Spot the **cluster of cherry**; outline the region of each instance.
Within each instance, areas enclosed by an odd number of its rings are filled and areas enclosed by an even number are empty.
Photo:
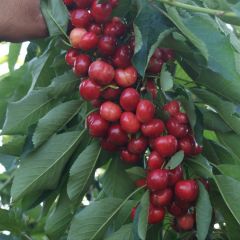
[[[183,230],[189,230],[193,228],[195,220],[194,214],[189,211],[198,197],[198,186],[195,180],[183,180],[183,171],[181,165],[172,170],[163,169],[166,163],[178,150],[183,150],[186,155],[197,155],[203,150],[196,142],[193,136],[187,115],[180,111],[181,107],[179,101],[172,101],[163,106],[162,111],[168,114],[168,119],[164,121],[156,117],[156,107],[152,101],[141,97],[141,91],[147,91],[151,94],[152,99],[156,99],[158,90],[153,79],[149,79],[140,83],[136,69],[132,66],[131,61],[134,51],[134,35],[132,27],[127,25],[124,21],[117,17],[110,18],[112,11],[118,4],[118,0],[110,0],[101,4],[96,0],[64,0],[65,4],[71,8],[70,16],[73,27],[70,33],[70,40],[72,47],[66,54],[66,62],[72,67],[75,74],[83,79],[80,84],[79,90],[82,98],[92,103],[98,110],[89,114],[86,122],[91,136],[101,138],[101,147],[111,152],[119,151],[122,160],[129,164],[139,164],[147,149],[151,150],[147,160],[147,166],[148,170],[147,179],[141,182],[151,190],[149,217],[149,224],[160,223],[164,218],[165,210],[177,217],[178,227]],[[164,63],[174,59],[174,53],[169,49],[163,49],[157,48],[150,60],[147,70],[148,73],[155,76],[160,73]],[[135,210],[133,208],[132,217]]]

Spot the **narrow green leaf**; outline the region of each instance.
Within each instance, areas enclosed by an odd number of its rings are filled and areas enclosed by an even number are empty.
[[[182,151],[178,151],[178,152],[174,154],[168,162],[165,167],[167,169],[174,169],[179,165],[181,164],[184,158],[184,152]]]
[[[224,175],[227,176],[231,177],[239,181],[240,181],[240,166],[235,164],[236,165],[229,164],[228,165],[226,161],[226,164],[223,164],[217,165],[218,170]]]
[[[117,231],[111,235],[109,235],[111,236],[105,239],[107,240],[134,240],[133,238],[132,227],[132,223],[126,225],[124,225]]]
[[[13,71],[19,56],[21,50],[22,44],[20,43],[11,43],[9,47],[8,59],[8,63],[9,71],[11,72]]]

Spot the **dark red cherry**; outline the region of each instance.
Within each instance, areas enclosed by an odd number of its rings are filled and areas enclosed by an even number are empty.
[[[112,143],[109,139],[102,139],[101,142],[101,147],[105,150],[110,152],[114,152],[118,151],[118,147]]]
[[[86,54],[81,54],[77,56],[75,60],[73,71],[77,76],[86,76],[88,72],[88,69],[91,63],[91,61],[90,57]]]
[[[189,231],[193,229],[194,228],[195,220],[195,215],[191,213],[187,213],[187,214],[177,218],[177,225],[179,229],[180,230],[185,231]]]
[[[101,54],[106,56],[110,56],[114,54],[116,48],[117,42],[115,38],[111,36],[103,35],[100,39],[98,45],[98,50],[100,53]]]
[[[151,203],[156,207],[163,207],[167,206],[172,202],[173,196],[173,192],[170,188],[166,188],[166,189],[152,193],[151,192],[150,200],[151,198]]]
[[[137,90],[136,90],[133,88],[126,88],[122,93],[120,97],[120,104],[122,108],[126,111],[133,111],[133,113],[136,109],[140,99],[140,95]]]
[[[88,28],[88,32],[92,32],[99,36],[102,32],[102,30],[101,25],[95,23],[91,23],[93,24],[90,24]]]
[[[114,17],[111,22],[107,23],[105,26],[104,30],[104,34],[107,35],[115,37],[120,37],[124,34],[126,29],[126,25],[122,22],[120,18],[116,17]]]
[[[119,3],[119,0],[109,0],[109,2],[113,8],[117,7]]]
[[[112,143],[118,146],[123,146],[128,143],[128,138],[127,134],[123,130],[119,124],[113,124],[113,125],[109,127],[108,134],[108,140]]]
[[[121,93],[121,89],[116,86],[116,88],[112,88],[110,87],[106,89],[103,91],[102,91],[101,95],[104,99],[109,100],[116,100],[119,96]]]
[[[182,137],[186,136],[189,130],[188,126],[186,124],[182,124],[178,122],[175,118],[172,117],[171,119],[170,117],[166,123],[166,127],[168,131],[168,133],[178,138],[182,138]]]
[[[170,170],[169,171],[169,179],[168,186],[172,186],[171,187],[173,186],[179,181],[183,179],[183,169],[181,165],[180,165],[174,169]]]
[[[99,23],[103,23],[107,21],[110,17],[112,12],[112,8],[111,4],[107,2],[105,3],[98,3],[98,0],[94,0],[92,5],[91,8],[91,12],[93,17],[95,21]]]
[[[138,187],[142,187],[146,185],[146,179],[144,178],[140,178],[142,179],[139,179],[135,181],[135,185]]]
[[[65,60],[68,65],[73,66],[77,56],[78,56],[78,51],[74,49],[72,49],[72,48],[68,50],[65,56]]]
[[[146,88],[147,90],[151,95],[153,99],[156,99],[157,95],[157,88],[155,82],[152,80],[148,80],[146,84]]]
[[[170,116],[173,116],[180,112],[180,103],[178,101],[174,100],[175,101],[172,101],[164,105],[163,110],[169,113]]]
[[[166,188],[167,188],[168,182],[168,171],[164,169],[156,169],[149,172],[147,178],[147,186],[151,191],[155,191],[162,190]]]
[[[90,7],[93,1],[94,0],[73,0],[79,8],[83,8],[82,9]]]
[[[136,115],[139,121],[143,123],[147,123],[151,121],[153,119],[155,112],[155,108],[154,104],[150,101],[145,99],[141,99],[143,100],[140,100],[137,106],[136,113]]]
[[[79,40],[79,48],[85,51],[91,50],[97,47],[99,40],[98,36],[95,33],[91,32],[86,32]]]
[[[98,99],[100,95],[100,90],[101,90],[100,86],[96,84],[96,83],[89,79],[85,79],[87,80],[82,81],[79,87],[79,91],[81,96],[86,100],[89,101],[96,99]]]
[[[144,152],[147,148],[148,144],[147,140],[143,137],[138,137],[140,138],[133,138],[129,141],[128,146],[128,151],[135,154],[140,154]]]
[[[144,136],[152,138],[155,138],[161,136],[164,131],[164,126],[165,128],[163,121],[159,119],[152,119],[152,120],[147,123],[146,123],[142,125],[141,130]]]
[[[173,155],[177,150],[177,141],[175,137],[171,135],[165,135],[167,136],[162,136],[155,139],[154,144],[154,148],[161,156],[165,157],[169,157]]]
[[[135,115],[131,112],[123,112],[120,119],[120,124],[123,130],[126,131],[126,132],[131,134],[136,133],[139,131],[140,127],[140,123],[137,119],[136,115]]]
[[[151,205],[150,205],[149,209],[148,222],[150,224],[155,224],[159,223],[163,221],[165,216],[165,212],[164,208],[157,208]]]
[[[92,16],[91,15],[87,10],[83,9],[76,9],[71,12],[71,21],[73,26],[81,28],[85,28],[89,25],[92,20]]]
[[[139,162],[140,160],[140,155],[135,154],[131,153],[127,150],[122,150],[121,153],[121,159],[125,162],[129,164],[135,164]]]
[[[188,124],[189,120],[188,121],[188,117],[186,113],[178,112],[180,113],[175,114],[174,117],[179,123],[184,124]]]
[[[194,180],[182,180],[178,182],[177,183],[175,186],[175,196],[180,200],[186,202],[193,202],[197,199],[198,195],[199,189],[197,182]]]
[[[176,217],[181,216],[187,213],[187,209],[184,209],[179,206],[176,202],[172,202],[172,203],[168,208],[168,212],[174,216]]]
[[[152,58],[151,58],[148,65],[147,71],[152,74],[157,74],[161,72],[162,68],[162,67],[164,63],[162,59]]]
[[[195,145],[193,137],[190,135],[186,135],[186,136],[178,140],[178,148],[179,150],[183,150],[185,155],[190,156],[188,155],[192,155],[194,147],[195,147]]]
[[[161,169],[165,161],[166,160],[162,157],[161,157],[159,153],[155,151],[152,151],[149,156],[148,158],[147,165],[148,169],[151,170],[157,169]]]
[[[100,114],[102,118],[108,121],[113,122],[114,122],[120,119],[121,115],[122,112],[120,107],[117,104],[110,101],[107,101],[103,103],[100,108]]]
[[[113,62],[115,67],[122,68],[126,68],[130,66],[131,64],[132,52],[128,45],[122,45],[117,48],[113,57]]]
[[[169,49],[162,49],[163,55],[162,57],[165,62],[169,61],[174,60],[174,54],[173,50]]]

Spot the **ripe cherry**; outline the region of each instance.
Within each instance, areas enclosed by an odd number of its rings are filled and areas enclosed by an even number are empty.
[[[203,178],[198,179],[201,181],[201,182],[205,187],[208,192],[210,191],[210,184],[208,180]]]
[[[177,183],[175,186],[175,194],[178,199],[185,202],[193,202],[197,199],[198,195],[199,188],[198,185],[195,180],[182,180],[178,182]]]
[[[177,217],[181,216],[187,213],[187,209],[184,209],[179,206],[176,202],[172,202],[170,206],[168,206],[168,212],[174,216]]]
[[[115,79],[118,85],[125,88],[134,85],[137,80],[137,72],[135,68],[131,66],[125,69],[116,69]]]
[[[167,62],[167,61],[172,60],[174,60],[174,53],[172,49],[162,49],[163,57],[162,55],[163,60]]]
[[[154,52],[154,55],[153,53],[152,58],[161,59],[162,59],[163,55],[163,52],[161,48],[157,48]]]
[[[147,71],[152,74],[157,74],[161,72],[162,68],[162,67],[164,63],[162,59],[152,58],[151,58],[148,65]]]
[[[64,0],[64,4],[68,6],[69,5],[73,4],[73,0]]]
[[[187,125],[186,124],[182,124],[178,122],[175,118],[169,118],[167,122],[166,123],[166,127],[168,131],[168,133],[178,138],[181,138],[188,134],[189,129]]]
[[[75,60],[73,71],[77,76],[86,76],[88,72],[88,69],[91,63],[91,61],[90,57],[86,54],[81,54],[77,56]]]
[[[151,205],[150,205],[149,209],[148,222],[150,224],[156,224],[162,222],[165,216],[165,212],[164,208],[157,208]]]
[[[148,158],[147,165],[148,169],[151,170],[163,168],[162,167],[165,161],[164,158],[162,158],[158,152],[154,151],[152,151],[149,156]]]
[[[164,105],[163,110],[169,113],[170,116],[173,116],[180,112],[180,105],[178,101],[174,100],[175,101],[172,101]]]
[[[100,38],[98,45],[98,51],[103,55],[110,56],[114,54],[116,48],[117,42],[115,38],[110,36],[104,35]]]
[[[73,66],[77,56],[78,56],[78,51],[74,49],[69,49],[66,54],[65,56],[65,60],[68,65]]]
[[[126,111],[133,111],[133,113],[136,109],[140,99],[140,94],[133,88],[126,88],[122,93],[120,97],[120,104],[122,108]]]
[[[76,4],[78,7],[83,9],[91,6],[91,5],[93,1],[94,0],[73,0]]]
[[[80,94],[85,100],[90,101],[96,99],[98,99],[100,95],[100,90],[101,90],[100,86],[95,83],[91,80],[89,79],[85,79],[87,80],[82,81],[79,88]]]
[[[195,222],[195,218],[194,214],[188,213],[187,214],[177,218],[177,225],[179,229],[180,230],[185,231],[189,231],[193,229],[194,227]]]
[[[102,91],[101,95],[104,99],[109,100],[116,100],[121,93],[121,89],[119,88],[112,88],[110,87],[108,88],[103,91]]]
[[[109,64],[103,61],[99,60],[95,61],[90,65],[88,73],[90,78],[95,80],[98,84],[103,85],[107,85],[111,83],[114,78],[115,74],[114,68]]]
[[[92,16],[91,15],[87,10],[83,9],[76,9],[71,12],[71,21],[73,26],[81,28],[85,28],[89,25],[92,20]]]
[[[194,141],[192,137],[193,136],[187,135],[186,136],[178,140],[178,146],[179,150],[183,150],[185,155],[189,156],[190,155],[192,154],[194,147]]]
[[[90,24],[88,28],[88,32],[92,32],[96,34],[96,35],[100,35],[102,32],[102,30],[101,25],[95,23],[91,23],[93,24]]]
[[[175,137],[171,135],[165,135],[167,136],[162,136],[155,139],[154,144],[154,148],[161,156],[165,157],[169,157],[173,155],[177,150],[177,141]]]
[[[115,122],[115,121],[119,120],[122,112],[120,106],[110,101],[107,101],[103,103],[100,108],[100,114],[102,118],[106,120],[111,122]]]
[[[140,178],[142,179],[139,179],[135,181],[135,185],[138,187],[142,187],[146,185],[146,179],[144,178]]]
[[[151,95],[153,99],[156,99],[157,95],[157,88],[153,80],[148,80],[146,84],[146,88],[147,90]]]
[[[131,153],[127,150],[122,150],[121,153],[121,159],[125,162],[129,164],[135,164],[139,162],[140,160],[140,155],[135,154]]]
[[[109,0],[109,2],[113,8],[117,7],[119,3],[119,0]]]
[[[120,119],[120,124],[123,130],[126,131],[126,132],[131,134],[136,133],[138,132],[140,128],[140,124],[138,120],[137,119],[136,115],[135,115],[131,112],[123,112]]]
[[[150,200],[151,198],[151,203],[156,207],[163,207],[167,206],[172,202],[173,196],[173,192],[170,188],[166,188],[166,189],[152,193],[151,192]]]
[[[130,66],[131,64],[132,51],[131,50],[128,45],[122,45],[117,48],[113,58],[113,62],[116,67],[121,68],[125,68]]]
[[[88,115],[88,118],[87,123],[88,121],[89,134],[94,137],[104,137],[106,135],[109,125],[109,123],[104,119],[99,115],[101,114],[95,113],[95,114],[89,117]]]
[[[168,182],[168,171],[164,169],[156,169],[154,170],[149,172],[147,178],[147,186],[151,191],[155,191],[162,190],[166,188],[167,188]]]
[[[179,123],[184,124],[188,124],[189,120],[188,121],[188,117],[186,113],[178,112],[180,113],[175,114],[174,117]]]
[[[128,141],[128,137],[126,133],[126,131],[125,133],[119,124],[113,124],[113,125],[109,127],[108,134],[108,140],[112,143],[118,146],[122,146],[126,145]]]
[[[155,112],[155,108],[154,104],[150,101],[145,99],[141,99],[138,104],[137,107],[136,111],[136,115],[139,121],[143,123],[147,123],[151,121],[153,119]]]
[[[161,135],[164,131],[164,125],[163,121],[162,121],[159,119],[153,119],[147,123],[143,124],[141,128],[141,130],[144,136],[152,138],[155,138],[161,136]]]
[[[102,102],[100,99],[95,99],[90,101],[93,107],[95,108],[99,108],[101,106]]]
[[[170,170],[169,171],[169,177],[168,186],[172,186],[171,187],[173,186],[179,181],[183,179],[183,169],[181,165],[180,165],[174,169]]]
[[[104,34],[107,35],[115,37],[120,37],[125,33],[126,27],[124,23],[122,22],[120,18],[116,17],[114,17],[111,22],[107,23],[105,26],[104,30]]]
[[[70,37],[70,42],[73,48],[80,48],[79,44],[80,42],[80,40],[83,36],[84,35],[87,33],[86,29],[82,28],[74,28],[70,33],[69,39]]]
[[[94,0],[92,5],[91,7],[91,11],[92,15],[96,22],[100,23],[104,23],[105,22],[110,18],[112,11],[112,7],[110,3],[98,3],[98,0]]]
[[[144,152],[145,152],[146,148],[147,148],[148,144],[147,140],[143,137],[138,137],[140,138],[133,138],[129,141],[128,146],[128,151],[135,154],[140,154]]]
[[[105,150],[111,152],[116,152],[118,149],[118,147],[112,143],[109,139],[102,139],[101,142],[101,147]]]
[[[195,142],[193,149],[191,154],[194,156],[195,156],[202,153],[203,149],[203,147],[197,144],[199,143]]]
[[[78,43],[79,48],[85,51],[91,50],[97,47],[99,40],[98,36],[95,33],[91,32],[86,32],[79,40],[79,45]]]

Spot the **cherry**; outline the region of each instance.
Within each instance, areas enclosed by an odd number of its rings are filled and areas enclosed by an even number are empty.
[[[178,146],[179,150],[183,150],[185,155],[189,156],[190,155],[192,154],[194,147],[194,141],[192,137],[193,136],[187,135],[186,136],[178,140]]]
[[[156,207],[164,207],[168,205],[172,202],[173,194],[173,192],[170,188],[166,188],[166,189],[152,193],[151,194],[150,199],[152,204]]]
[[[147,178],[147,186],[151,191],[155,191],[162,190],[166,188],[167,188],[168,182],[168,171],[164,169],[156,169],[149,172]]]
[[[159,119],[153,119],[147,123],[143,124],[141,128],[141,130],[144,136],[152,138],[155,138],[161,136],[161,135],[164,131],[164,125],[163,121],[162,121]]]
[[[162,55],[163,60],[167,62],[167,61],[172,60],[174,60],[174,54],[173,50],[169,49],[162,49],[163,57]]]
[[[203,149],[203,147],[199,145],[195,142],[193,149],[191,154],[194,156],[202,153]]]
[[[127,144],[128,140],[128,136],[127,135],[123,130],[119,124],[115,124],[111,126],[110,125],[108,132],[108,140],[112,143],[118,146],[125,146],[123,145]]]
[[[117,43],[115,38],[111,36],[103,35],[100,39],[98,45],[98,51],[103,55],[110,56],[114,54],[116,47]]]
[[[116,152],[118,149],[118,147],[112,143],[109,139],[102,139],[101,142],[101,147],[105,150],[109,151],[110,152]]]
[[[142,187],[146,185],[146,179],[144,178],[140,178],[142,179],[139,179],[135,181],[135,185],[138,187]]]
[[[143,137],[138,137],[140,138],[132,138],[128,144],[128,151],[135,154],[139,154],[144,153],[147,148],[148,144],[147,140]]]
[[[107,101],[103,103],[100,108],[100,114],[102,118],[108,121],[113,122],[114,122],[120,119],[121,115],[122,112],[120,106],[110,101]]]
[[[180,113],[176,113],[174,116],[174,117],[179,123],[184,124],[188,124],[189,120],[188,121],[188,117],[186,113],[178,112]]]
[[[206,190],[209,192],[210,190],[210,184],[208,180],[203,178],[199,178],[199,179],[203,185],[204,185]]]
[[[125,88],[133,85],[137,80],[137,72],[135,68],[131,66],[125,69],[116,69],[115,79],[118,85]]]
[[[91,60],[89,56],[85,54],[81,54],[77,56],[75,60],[73,71],[77,76],[83,76],[87,75],[89,66],[90,66],[91,62]]]
[[[136,111],[136,115],[139,121],[143,123],[147,123],[151,121],[153,119],[155,112],[155,108],[154,104],[150,101],[149,100],[141,99],[138,104],[137,107]]]
[[[148,222],[150,224],[156,224],[162,222],[165,216],[165,212],[164,208],[157,208],[151,205],[150,205],[149,209]]]
[[[80,94],[85,100],[90,101],[99,98],[100,94],[100,86],[95,83],[91,80],[89,79],[85,79],[87,80],[82,81],[79,88]]]
[[[76,4],[78,7],[83,9],[91,6],[91,5],[93,1],[94,0],[73,0]]]
[[[76,27],[85,28],[89,25],[92,20],[92,16],[91,15],[87,10],[83,9],[76,9],[71,12],[71,19],[72,25]]]
[[[88,115],[86,120],[87,124],[87,127],[89,127],[92,123],[94,120],[95,119],[99,117],[99,112],[95,111],[97,112],[93,112]]]
[[[178,101],[174,100],[175,101],[172,101],[168,103],[163,106],[163,110],[169,113],[170,116],[173,116],[180,112],[180,105]]]
[[[123,130],[127,132],[128,133],[136,133],[138,132],[140,128],[140,124],[138,120],[137,119],[136,115],[135,115],[131,112],[123,112],[120,119],[120,124]]]
[[[133,111],[133,113],[136,109],[140,99],[140,94],[133,88],[126,88],[122,93],[120,97],[120,104],[122,108],[126,111]]]
[[[119,3],[119,0],[109,0],[109,2],[113,8],[117,7]]]
[[[161,48],[157,48],[154,52],[154,55],[153,53],[152,58],[161,59],[162,59],[163,55],[163,52]]]
[[[148,65],[147,69],[149,73],[153,74],[157,74],[161,72],[162,67],[164,63],[162,59],[152,58],[151,58]]]
[[[128,45],[122,45],[117,48],[115,54],[113,58],[113,62],[116,67],[121,68],[125,68],[130,66],[131,64],[131,60],[132,54],[131,50]]]
[[[90,65],[88,73],[90,78],[94,79],[98,84],[103,85],[107,85],[111,83],[114,78],[115,74],[114,68],[109,64],[103,61],[99,60],[95,61]]]
[[[96,34],[96,35],[100,35],[102,32],[102,30],[101,25],[95,23],[91,23],[93,24],[90,24],[88,28],[88,32],[92,32]]]
[[[147,90],[151,95],[153,99],[156,99],[157,95],[157,88],[153,80],[148,80],[146,84],[146,88]]]
[[[129,164],[134,164],[138,163],[140,159],[140,155],[135,154],[131,153],[127,150],[122,150],[121,153],[121,159],[125,162]]]
[[[199,188],[198,185],[195,180],[182,180],[178,182],[177,183],[175,186],[175,194],[178,199],[185,202],[193,202],[197,199],[198,195]]]
[[[64,0],[64,4],[67,5],[71,5],[73,2],[73,0]]]
[[[73,66],[75,61],[78,54],[78,51],[74,49],[72,49],[72,48],[68,50],[65,56],[65,60],[68,65]]]
[[[119,37],[123,35],[125,33],[126,27],[124,23],[122,22],[120,18],[116,17],[114,17],[111,22],[107,23],[105,26],[104,30],[104,34],[107,35],[115,37]]]
[[[170,170],[169,171],[169,179],[168,186],[172,186],[171,187],[173,186],[179,181],[183,178],[183,169],[181,165],[180,165],[174,169]]]
[[[83,36],[83,34],[84,36],[86,32],[87,33],[86,29],[82,28],[74,28],[70,33],[69,39],[70,37],[70,42],[73,48],[80,48],[79,45],[80,40]]]
[[[173,203],[169,206],[168,207],[168,212],[174,216],[177,217],[181,216],[187,213],[187,210],[180,207],[176,202],[171,202]]]
[[[90,101],[93,107],[98,108],[101,106],[102,102],[100,99],[95,99]]]
[[[152,151],[149,156],[148,158],[147,165],[149,170],[159,169],[162,168],[163,165],[165,161],[164,158],[161,157],[158,152],[154,151]]]
[[[185,231],[189,231],[193,229],[194,227],[195,222],[195,218],[194,214],[190,213],[187,213],[187,214],[177,218],[177,225],[179,229]]]
[[[91,11],[92,15],[96,22],[100,23],[104,23],[105,22],[110,18],[112,11],[112,7],[110,3],[98,3],[98,0],[94,0],[92,5],[91,7]]]
[[[112,88],[110,87],[108,88],[103,91],[102,91],[101,95],[104,99],[109,100],[116,100],[121,93],[121,89],[119,88]]]
[[[95,33],[91,32],[86,32],[79,40],[79,45],[78,43],[79,48],[85,51],[91,50],[97,47],[99,40],[98,36]]]
[[[181,138],[185,136],[186,134],[187,136],[188,130],[189,130],[187,125],[186,124],[182,124],[178,122],[175,118],[169,118],[167,122],[166,123],[166,127],[168,131],[168,133],[178,138]]]
[[[130,217],[133,222],[134,220],[137,208],[135,207],[133,208],[132,208]]]
[[[155,139],[154,144],[154,148],[161,156],[165,157],[169,157],[173,155],[177,150],[177,141],[175,137],[171,135],[165,135],[167,136],[162,136]]]
[[[94,137],[104,137],[106,135],[109,125],[109,123],[104,119],[99,115],[101,114],[96,113],[90,117],[88,115],[88,118],[87,123],[88,121],[89,134]]]

